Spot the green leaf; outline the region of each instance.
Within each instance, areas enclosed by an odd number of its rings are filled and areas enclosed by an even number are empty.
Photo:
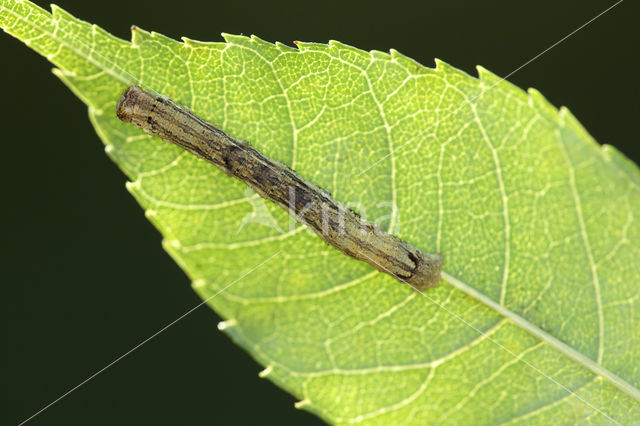
[[[637,282],[640,271],[640,186],[640,170],[614,148],[598,146],[567,109],[556,110],[534,89],[526,93],[481,68],[476,79],[438,60],[436,69],[427,68],[398,53],[367,52],[335,42],[324,44],[299,43],[296,49],[254,38],[224,35],[225,43],[179,42],[135,28],[131,43],[118,39],[52,5],[52,15],[27,1],[0,0],[0,26],[57,65],[55,73],[89,107],[89,116],[111,157],[133,181],[128,187],[165,238],[164,247],[192,279],[195,290],[205,299],[220,293],[208,303],[227,320],[220,327],[266,367],[263,375],[298,397],[301,406],[332,422],[406,423],[510,423],[640,422],[640,300]],[[292,227],[287,214],[204,162],[117,120],[113,109],[124,87],[136,83],[165,94],[313,181],[373,219],[386,216],[390,231],[426,252],[442,252],[446,260],[444,282],[423,295],[330,248],[301,226]]]

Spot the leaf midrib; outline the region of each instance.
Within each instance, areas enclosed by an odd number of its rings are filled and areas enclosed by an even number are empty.
[[[484,294],[478,291],[461,281],[445,272],[442,272],[442,278],[459,290],[481,303],[492,309],[532,335],[545,342],[558,351],[594,373],[601,376],[619,389],[623,391],[640,402],[640,389],[637,388],[601,365],[576,350],[514,312],[497,303]],[[505,348],[509,352],[513,355],[518,356],[511,352]]]
[[[442,278],[463,293],[490,308],[511,321],[511,322],[549,345],[564,355],[603,378],[616,387],[640,402],[640,390],[634,386],[604,367],[515,313],[494,301],[484,294],[476,290],[467,284],[443,271]],[[71,44],[12,10],[0,5],[0,10],[5,10],[18,19],[49,37],[61,45],[67,48],[83,59],[125,84],[130,85],[135,83],[133,75],[128,72],[95,51],[96,55],[101,57],[104,61],[100,62],[80,50]],[[75,40],[90,51],[94,49],[80,41]],[[51,15],[51,20],[59,31],[56,19]],[[503,347],[508,352],[517,357],[514,353]],[[111,64],[113,68],[108,67],[105,63]],[[125,75],[131,76],[133,80],[128,79]],[[58,6],[52,5],[52,11]],[[430,299],[428,295],[422,294]],[[527,363],[531,367],[535,369],[532,365]],[[552,380],[549,376],[544,375]]]

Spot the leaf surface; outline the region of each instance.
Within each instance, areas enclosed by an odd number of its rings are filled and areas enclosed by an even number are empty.
[[[480,67],[478,79],[437,60],[435,69],[427,68],[398,53],[366,52],[334,41],[327,44],[297,43],[297,49],[252,38],[226,35],[223,43],[179,42],[135,28],[131,42],[120,40],[52,5],[52,15],[27,1],[0,0],[0,26],[57,65],[54,71],[89,108],[89,115],[110,156],[132,180],[128,187],[165,238],[164,247],[192,279],[195,290],[206,300],[232,284],[208,303],[227,320],[220,327],[266,367],[264,375],[301,399],[300,406],[336,423],[466,423],[631,422],[640,420],[640,300],[637,280],[640,275],[640,223],[633,213],[640,211],[640,173],[636,166],[610,146],[598,146],[566,108],[555,109],[535,89],[525,93]],[[287,214],[209,165],[116,119],[115,104],[125,87],[135,83],[168,96],[300,173],[372,219],[384,217],[383,226],[425,252],[442,252],[446,260],[444,282],[423,295],[330,248],[300,225],[293,227]]]

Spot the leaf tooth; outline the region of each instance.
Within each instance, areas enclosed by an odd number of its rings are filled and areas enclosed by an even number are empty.
[[[169,239],[171,240],[166,240],[167,244],[171,247],[175,249],[181,249],[182,247],[182,245],[180,241],[176,239]]]
[[[144,213],[146,218],[150,219],[156,216],[157,216],[157,211],[152,209],[148,209],[147,211],[146,209]]]
[[[136,181],[127,181],[125,184],[126,189],[131,193],[133,194],[135,191],[139,189],[141,185],[139,180],[134,180]]]
[[[221,50],[226,47],[226,43],[220,42],[210,42],[202,41],[191,39],[187,37],[180,37],[185,46],[192,48],[198,48],[217,49]]]
[[[128,48],[130,45],[130,43],[120,38],[115,36],[102,28],[96,24],[91,24],[91,30],[93,34],[94,39],[98,40],[98,43],[110,43],[117,44],[121,48]]]
[[[76,72],[60,68],[53,68],[52,73],[58,78],[81,100],[89,107],[90,113],[99,116],[103,114],[102,106],[95,103],[92,98],[86,96],[82,88],[78,86],[79,79]]]
[[[571,128],[571,130],[584,139],[590,141],[593,146],[598,148],[601,151],[605,145],[600,145],[591,135],[581,123],[570,110],[567,106],[561,106],[559,110],[559,115],[562,121],[562,125]]]
[[[179,48],[185,46],[180,42],[172,38],[168,37],[161,33],[159,33],[155,31],[151,31],[150,36],[151,34],[151,38],[162,43],[166,45],[165,47],[168,47],[174,49],[177,47]]]
[[[63,79],[69,78],[76,77],[77,73],[74,71],[64,69],[55,67],[51,70],[54,75],[59,78],[65,80]],[[64,81],[62,82],[66,83],[68,82]]]
[[[192,47],[205,47],[200,44],[204,44],[204,42],[202,42],[195,40],[189,38],[185,36],[182,36],[181,39],[183,43],[187,46]]]
[[[275,45],[278,50],[288,53],[289,52],[298,52],[298,49],[295,48],[287,45],[281,42],[276,42]]]
[[[309,42],[295,41],[294,43],[301,52],[308,51],[319,51],[323,52],[327,51],[329,47],[327,44],[321,43]]]
[[[245,47],[260,55],[268,60],[275,60],[281,53],[276,44],[266,41],[254,35],[250,37],[242,35],[234,35],[226,33],[221,33],[222,36],[228,45],[233,45],[241,47]]]
[[[440,71],[439,72],[451,69],[454,68],[449,65],[449,64],[438,58],[434,58],[435,67],[436,71]]]
[[[141,205],[145,212],[145,216],[156,226],[160,227],[160,229],[164,229],[161,223],[158,222],[158,218],[153,209],[153,203],[147,198],[145,196],[141,188],[141,183],[138,179],[134,181],[124,183],[127,190],[136,200]],[[152,213],[147,214],[147,211],[152,211]],[[163,240],[163,245],[165,242]]]
[[[155,226],[159,227],[162,226],[159,221],[158,215],[156,210],[150,209],[145,209],[144,212],[145,217]]]
[[[434,58],[435,63],[437,72],[444,74],[448,76],[455,76],[460,77],[465,79],[469,79],[469,78],[478,80],[477,78],[459,69],[454,67],[440,59]]]
[[[180,250],[182,247],[181,243],[175,239],[171,239],[170,235],[170,231],[164,224],[159,222],[155,223],[151,222],[160,230],[161,234],[167,236],[167,238],[163,239],[162,244],[163,249],[172,257],[179,267],[183,269],[192,280],[197,279],[192,276],[190,271],[187,270],[183,255]]]
[[[558,110],[558,116],[561,126],[565,126],[567,119],[571,114],[569,110],[566,106],[561,106]]]
[[[90,52],[91,48],[90,44],[91,40],[90,36],[92,24],[77,18],[55,4],[51,4],[51,12],[52,22],[57,30],[57,37],[64,40],[69,44],[75,44],[77,50]],[[49,60],[51,55],[46,55]]]
[[[409,69],[413,72],[424,73],[436,71],[434,67],[426,66],[394,49],[390,49],[389,52],[392,60]]]
[[[216,327],[221,331],[223,331],[229,329],[229,328],[237,326],[237,320],[235,319],[230,319],[228,320],[219,322]]]
[[[538,90],[530,87],[527,91],[530,100],[531,106],[535,108],[542,115],[546,118],[554,122],[560,122],[560,117],[557,108],[550,103]]]
[[[330,48],[334,48],[341,51],[345,52],[352,53],[358,56],[362,59],[371,60],[371,55],[365,51],[349,45],[335,40],[330,40],[329,43]]]
[[[151,33],[133,24],[130,29],[131,31],[131,43],[133,47],[138,47],[146,40],[152,38]]]
[[[613,164],[614,169],[616,170],[624,172],[636,185],[640,187],[640,167],[613,146],[605,144],[600,149],[603,157],[608,163]]]
[[[50,4],[52,19],[55,22],[69,21],[72,22],[86,23],[86,22],[79,20],[56,4]]]
[[[221,35],[225,41],[225,42],[229,44],[233,44],[243,46],[249,45],[251,43],[251,39],[248,37],[241,35],[235,35],[223,32]]]
[[[389,53],[378,50],[370,50],[369,53],[372,59],[376,59],[389,61],[391,60],[391,56]]]
[[[342,59],[362,68],[366,68],[372,63],[374,58],[371,53],[334,40],[329,40],[329,47],[333,50],[332,54],[337,55]]]
[[[485,84],[486,88],[485,90],[493,89],[494,87],[498,86],[503,89],[508,90],[510,94],[514,94],[520,97],[523,102],[528,102],[528,97],[527,93],[520,88],[514,85],[508,81],[504,78],[499,76],[483,67],[477,64],[476,69],[478,73],[478,78]]]
[[[308,407],[311,405],[311,401],[309,399],[305,398],[305,399],[298,401],[294,403],[294,407],[298,409],[305,409],[303,408]]]
[[[273,367],[271,366],[266,366],[266,368],[259,372],[258,375],[261,378],[265,378],[270,375],[273,371]]]
[[[494,83],[498,82],[503,79],[502,78],[480,65],[476,65],[476,69],[478,74],[479,79],[488,83]]]
[[[252,34],[249,39],[250,39],[250,41],[257,45],[261,47],[264,47],[269,49],[273,49],[274,45],[274,44],[263,39],[257,36]]]
[[[201,288],[206,286],[207,283],[206,280],[202,279],[194,279],[196,280],[192,280],[191,286],[195,289]]]

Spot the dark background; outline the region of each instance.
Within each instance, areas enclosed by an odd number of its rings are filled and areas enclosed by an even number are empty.
[[[4,250],[1,272],[1,308],[4,315],[2,378],[5,393],[1,410],[4,424],[15,424],[29,416],[200,302],[183,273],[160,247],[161,238],[124,187],[125,177],[103,152],[103,147],[88,120],[85,106],[50,73],[51,64],[5,33],[0,35],[1,136],[2,236]],[[610,1],[456,1],[424,2],[419,6],[404,1],[263,1],[254,3],[234,1],[59,1],[59,5],[80,18],[94,23],[127,40],[131,23],[176,38],[184,35],[197,40],[220,41],[220,32],[255,34],[264,39],[292,44],[293,40],[325,42],[332,38],[365,49],[396,49],[431,67],[435,56],[474,75],[477,63],[500,75],[506,75],[614,3]],[[282,424],[319,424],[318,418],[293,408],[294,398],[257,375],[261,367],[215,327],[220,318],[204,306],[34,419],[32,424],[181,424],[275,422]],[[599,142],[614,145],[638,163],[640,156],[637,126],[640,109],[638,83],[639,9],[633,0],[627,0],[508,79],[518,86],[538,88],[555,106],[567,105]]]

